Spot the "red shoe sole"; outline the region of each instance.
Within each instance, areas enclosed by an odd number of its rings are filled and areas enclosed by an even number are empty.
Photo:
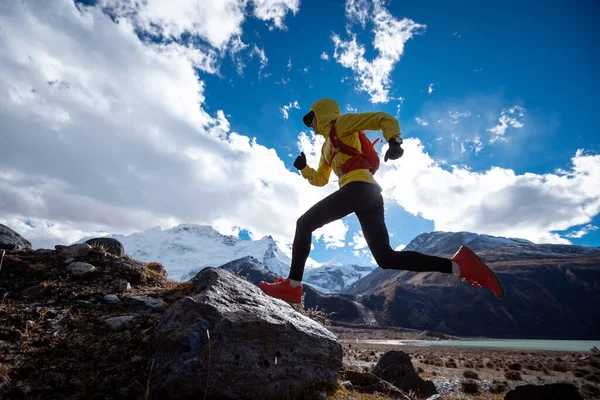
[[[467,249],[470,253],[472,255],[491,273],[499,287],[500,287],[501,295],[497,295],[494,291],[489,288],[496,296],[500,298],[505,297],[506,293],[505,288],[502,282],[496,275],[483,260],[476,255],[471,249],[465,246],[460,246],[463,247],[466,251]]]

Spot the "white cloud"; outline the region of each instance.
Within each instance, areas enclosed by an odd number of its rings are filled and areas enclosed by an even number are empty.
[[[243,42],[239,36],[232,38],[230,45],[229,52],[233,61],[236,65],[236,68],[238,75],[243,76],[244,69],[246,65],[241,55],[241,52],[249,47],[249,45]]]
[[[313,232],[313,237],[319,240],[324,242],[327,249],[332,248],[341,248],[346,246],[345,240],[346,234],[349,228],[347,224],[342,220],[337,220]]]
[[[261,49],[255,45],[250,53],[250,57],[258,56],[256,57],[258,57],[260,61],[260,65],[258,73],[259,78],[264,76],[265,77],[268,75],[262,75],[262,72],[264,68],[268,65],[268,59],[265,54],[264,49]]]
[[[586,155],[580,150],[572,159],[572,168],[567,172],[542,174],[526,173],[519,175],[509,169],[494,167],[482,172],[476,172],[463,167],[451,166],[447,170],[425,153],[420,140],[408,138],[405,142],[405,156],[393,163],[383,163],[378,174],[378,182],[383,186],[385,197],[396,202],[408,212],[433,221],[435,230],[450,231],[468,231],[510,237],[519,237],[538,242],[568,243],[567,239],[560,237],[556,232],[566,230],[574,226],[590,223],[592,218],[600,212],[600,161],[600,155]]]
[[[598,227],[591,224],[589,224],[585,226],[578,230],[565,235],[568,238],[581,238],[591,232],[599,229]]]
[[[347,106],[347,111],[351,113],[358,113],[358,109],[357,108],[353,108],[349,103]]]
[[[329,59],[329,55],[324,51],[323,51],[320,57],[323,60],[328,61]]]
[[[503,109],[499,118],[497,125],[486,130],[496,135],[489,141],[492,143],[498,140],[504,141],[506,139],[502,137],[506,131],[509,127],[517,128],[521,128],[525,125],[519,120],[524,116],[525,109],[520,106],[516,105],[508,109]]]
[[[354,250],[359,250],[368,247],[364,234],[362,230],[359,230],[358,232],[354,234],[353,239],[350,245]]]
[[[291,12],[295,15],[299,10],[300,0],[253,0],[254,6],[254,16],[264,21],[272,21],[273,25],[269,29],[277,28],[282,29],[286,28],[283,22],[288,12]]]
[[[432,83],[430,83],[428,87],[428,94],[432,94],[432,93],[434,90],[434,84]]]
[[[480,137],[479,136],[475,136],[472,140],[467,140],[473,143],[473,150],[477,153],[479,153],[484,147]]]
[[[225,232],[241,226],[257,238],[269,234],[282,243],[292,242],[297,218],[329,190],[311,187],[297,172],[288,170],[275,151],[260,144],[256,139],[232,131],[223,111],[206,113],[205,84],[199,78],[194,67],[201,64],[208,73],[214,70],[210,61],[211,52],[180,45],[169,47],[142,42],[136,34],[136,26],[123,17],[118,24],[96,7],[87,7],[79,11],[71,0],[56,0],[41,7],[34,1],[22,1],[3,5],[1,14],[0,57],[0,141],[12,146],[0,159],[0,222],[25,229],[35,246],[47,247],[99,232],[127,234],[158,225],[168,228],[181,222],[210,224]],[[329,237],[337,237],[339,228],[333,227]],[[34,228],[23,228],[27,220]]]
[[[466,162],[465,153],[468,158],[472,153],[478,154],[490,143],[501,140],[508,141],[512,137],[510,129],[503,135],[498,135],[490,130],[490,126],[494,126],[500,119],[498,115],[503,117],[502,121],[510,128],[512,127],[511,122],[507,122],[507,118],[512,118],[523,125],[520,138],[524,139],[533,130],[525,128],[524,118],[518,115],[520,110],[504,99],[496,95],[489,96],[477,95],[461,99],[446,100],[438,102],[427,102],[418,112],[419,118],[423,119],[436,126],[436,136],[441,137],[440,143],[430,150],[436,154],[443,149],[446,153],[449,149],[450,162]],[[463,142],[467,152],[461,153],[460,142]],[[456,139],[458,143],[453,147],[449,141]],[[525,109],[520,112],[524,115]],[[503,146],[506,151],[509,147]],[[512,109],[514,111],[512,115],[510,113]],[[516,126],[520,124],[512,123]]]
[[[483,68],[478,68],[474,69],[474,72],[482,72],[483,70]]]
[[[291,102],[287,105],[285,105],[280,108],[281,113],[282,111],[283,118],[287,120],[289,117],[289,110],[292,109],[300,109],[300,106],[297,101],[294,101],[292,104]]]
[[[248,0],[225,0],[213,1],[175,0],[168,2],[160,0],[100,0],[99,5],[114,15],[120,18],[126,18],[134,24],[138,29],[152,34],[161,35],[167,38],[178,40],[185,34],[200,37],[215,47],[221,49],[225,48],[232,37],[240,36],[242,32],[242,25],[246,17]],[[283,19],[290,10],[295,15],[299,8],[299,0],[251,0],[253,7],[253,15],[261,20],[273,23],[272,27],[284,29]]]
[[[455,111],[455,112],[450,111],[448,112],[448,116],[452,119],[456,121],[452,123],[458,123],[458,121],[460,118],[464,118],[468,117],[472,115],[470,111],[466,110],[468,111],[462,112]]]
[[[399,103],[397,105],[397,109],[396,116],[395,114],[396,119],[398,119],[400,118],[401,108],[402,110],[403,101],[406,100],[402,97],[400,97],[397,99]]]
[[[429,125],[428,121],[420,118],[418,117],[416,117],[415,120],[418,124],[422,126],[425,126]]]
[[[346,10],[348,18],[363,23],[369,15],[374,26],[373,30],[374,34],[373,46],[378,52],[378,56],[370,62],[365,58],[366,48],[357,42],[356,35],[350,32],[352,39],[343,41],[336,33],[332,37],[335,46],[334,53],[334,59],[343,66],[350,69],[354,72],[354,78],[357,84],[357,90],[369,93],[371,103],[386,103],[390,100],[389,91],[391,84],[390,75],[396,63],[400,61],[404,51],[404,44],[416,34],[422,34],[427,26],[416,23],[408,18],[398,20],[391,15],[388,10],[384,8],[380,0],[374,0],[373,9],[371,15],[368,8],[364,8],[367,3],[363,1],[348,0],[346,4]]]
[[[357,23],[361,24],[364,29],[370,12],[370,2],[367,0],[347,0],[345,5],[345,9],[346,17],[350,23]]]
[[[287,67],[287,68],[289,72],[292,68],[292,61],[290,57],[288,60]]]
[[[217,48],[223,48],[232,37],[241,35],[242,31],[241,26],[245,18],[244,12],[245,2],[238,0],[224,0],[217,2],[206,3],[189,0],[177,0],[168,3],[158,0],[139,1],[135,0],[100,0],[100,5],[104,8],[110,10],[111,14],[127,19],[140,29],[150,33],[161,34],[166,37],[176,39],[185,33],[199,36]]]

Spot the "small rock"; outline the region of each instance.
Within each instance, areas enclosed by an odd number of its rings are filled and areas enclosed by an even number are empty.
[[[135,318],[134,316],[121,316],[117,317],[114,317],[106,319],[105,322],[110,328],[116,331],[122,330],[125,326]]]
[[[33,298],[41,296],[44,289],[41,285],[37,284],[24,289],[19,293],[24,296]]]
[[[162,309],[166,307],[166,303],[161,299],[155,298],[148,296],[133,296],[125,300],[127,304],[131,307],[136,311],[144,311],[145,309],[158,310]]]
[[[107,302],[112,304],[120,302],[120,301],[119,297],[113,294],[108,294],[104,296],[104,300]]]
[[[87,263],[81,262],[72,262],[67,268],[68,271],[74,275],[81,275],[94,271],[96,268],[92,265]]]
[[[348,390],[352,390],[352,386],[353,386],[351,381],[347,380],[340,383],[340,385],[344,387],[344,388]]]
[[[70,246],[62,248],[59,250],[64,256],[71,257],[84,257],[88,255],[92,248],[87,244],[83,243],[85,244],[77,244]]]
[[[50,300],[49,300],[45,303],[48,305],[50,305],[56,303],[56,300],[52,299]]]
[[[318,396],[318,399],[321,400],[325,400],[327,399],[327,395],[323,392],[320,392]]]
[[[69,258],[66,260],[65,261],[66,264],[69,264],[75,261],[75,259],[71,257],[72,258]]]
[[[77,302],[78,306],[82,308],[89,309],[93,308],[94,306],[90,301],[84,300],[77,300]]]
[[[119,280],[118,287],[119,291],[123,292],[127,291],[131,289],[131,286],[129,282],[122,280],[120,282]]]

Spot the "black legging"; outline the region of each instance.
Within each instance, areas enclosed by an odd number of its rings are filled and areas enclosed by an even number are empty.
[[[388,233],[384,219],[384,205],[380,188],[374,184],[363,182],[352,182],[319,202],[312,207],[298,219],[293,246],[291,267],[289,278],[298,281],[302,280],[305,264],[310,252],[312,232],[325,225],[342,218],[352,213],[356,213],[360,223],[369,248],[378,265],[383,269],[406,270],[418,272],[434,271],[448,273],[452,273],[452,264],[450,259],[427,255],[412,251],[395,251],[390,247]]]

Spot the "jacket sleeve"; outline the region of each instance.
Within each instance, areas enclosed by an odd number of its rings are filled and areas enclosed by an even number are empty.
[[[376,112],[372,113],[346,114],[339,117],[336,124],[336,129],[339,137],[343,138],[359,131],[372,130],[376,131],[378,130],[382,131],[385,139],[388,142],[394,137],[401,135],[399,124],[397,120],[389,114],[382,112]]]
[[[317,170],[307,166],[300,171],[303,177],[307,179],[309,183],[315,186],[325,186],[329,181],[329,179],[332,169],[327,163],[323,157],[321,157],[318,168]]]

